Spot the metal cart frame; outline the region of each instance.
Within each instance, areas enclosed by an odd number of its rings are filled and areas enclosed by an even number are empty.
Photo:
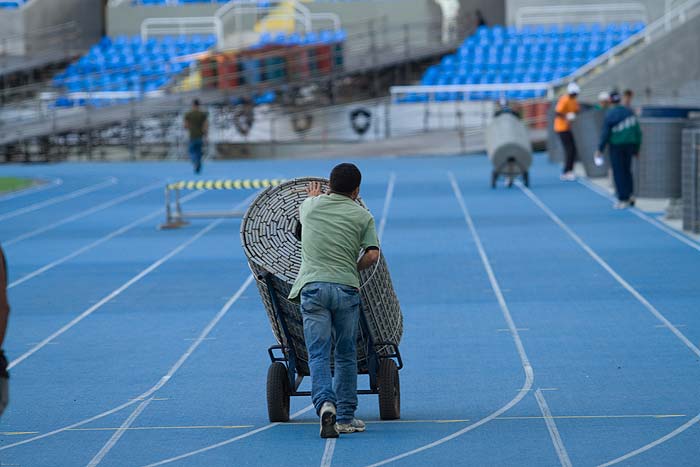
[[[391,342],[375,342],[370,333],[365,314],[360,310],[360,326],[367,339],[366,351],[368,367],[367,372],[358,372],[358,374],[369,374],[369,389],[358,389],[357,394],[370,394],[379,396],[380,419],[385,420],[400,419],[400,390],[399,371],[404,367],[398,344]],[[299,388],[305,375],[298,372],[296,351],[293,346],[278,345],[269,346],[268,353],[271,361],[267,378],[267,394],[268,414],[271,422],[288,422],[289,418],[290,396],[311,396],[311,391],[300,391]],[[286,342],[290,342],[291,338],[284,315],[280,312],[279,302],[274,290],[271,272],[259,277],[267,286],[269,297]],[[386,355],[380,355],[377,350],[378,346],[391,349]]]

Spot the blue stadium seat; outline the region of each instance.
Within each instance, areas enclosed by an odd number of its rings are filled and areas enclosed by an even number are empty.
[[[594,24],[572,24],[540,26],[526,26],[521,29],[510,26],[479,27],[475,34],[465,39],[454,55],[447,55],[442,58],[440,64],[429,67],[420,81],[422,85],[500,83],[548,82],[564,78],[632,35],[644,29],[644,23],[621,23],[608,25]],[[435,96],[435,100],[444,101],[465,99],[474,100],[497,98],[499,93],[474,92],[465,97],[462,93],[440,93]],[[507,98],[524,99],[544,96],[544,91],[529,91],[508,92]],[[419,94],[405,96],[400,102],[418,102]]]

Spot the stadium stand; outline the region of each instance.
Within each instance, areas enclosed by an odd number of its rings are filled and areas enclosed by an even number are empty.
[[[17,9],[24,5],[27,1],[28,0],[12,0],[8,1],[6,0],[4,1],[0,1],[0,9]]]
[[[604,26],[595,24],[528,26],[518,29],[513,26],[479,27],[475,34],[467,38],[455,53],[444,56],[439,64],[429,67],[421,79],[421,85],[452,85],[518,83],[548,83],[562,79],[646,27],[643,23],[615,23]],[[506,97],[513,100],[541,97],[545,91],[508,91]],[[435,99],[441,101],[465,100],[464,93],[446,92],[436,94]],[[498,99],[499,92],[470,92],[468,100]],[[413,93],[402,97],[401,102],[423,102],[429,99],[427,94]]]
[[[191,56],[205,51],[214,45],[216,40],[214,36],[190,35],[192,36],[164,36],[158,39],[150,38],[145,42],[138,36],[129,37],[119,36],[113,40],[107,37],[91,48],[89,52],[67,68],[65,72],[56,75],[53,80],[53,85],[71,92],[87,92],[116,91],[120,92],[137,91],[147,92],[156,90],[168,84],[172,78],[183,71],[194,63]],[[86,104],[85,99],[74,100],[67,97],[57,99],[56,106],[67,107]],[[102,105],[110,103],[111,99],[103,99],[93,98],[91,104]]]

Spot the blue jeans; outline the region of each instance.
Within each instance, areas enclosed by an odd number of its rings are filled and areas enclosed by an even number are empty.
[[[203,140],[200,138],[194,138],[190,140],[188,151],[192,164],[196,167],[202,164],[201,163],[203,149]]]
[[[610,145],[610,158],[617,195],[619,201],[629,201],[630,198],[634,191],[633,178],[631,167],[633,156],[637,147],[629,144],[622,144],[620,145]]]
[[[303,318],[304,334],[309,357],[309,365],[312,382],[312,400],[318,414],[324,402],[331,402],[336,406],[338,423],[351,423],[357,406],[357,369],[356,336],[359,318],[360,298],[359,289],[335,283],[315,282],[305,285],[301,292],[301,311]],[[334,367],[334,385],[332,382],[330,357],[332,345],[335,344]]]

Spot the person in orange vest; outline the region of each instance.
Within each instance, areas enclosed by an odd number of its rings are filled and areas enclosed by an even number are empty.
[[[567,87],[567,94],[558,99],[555,110],[554,130],[559,136],[565,151],[565,161],[561,180],[571,181],[575,180],[575,176],[573,172],[574,163],[576,158],[576,152],[575,141],[571,129],[570,124],[576,117],[580,110],[577,97],[580,92],[579,86],[572,81]]]

